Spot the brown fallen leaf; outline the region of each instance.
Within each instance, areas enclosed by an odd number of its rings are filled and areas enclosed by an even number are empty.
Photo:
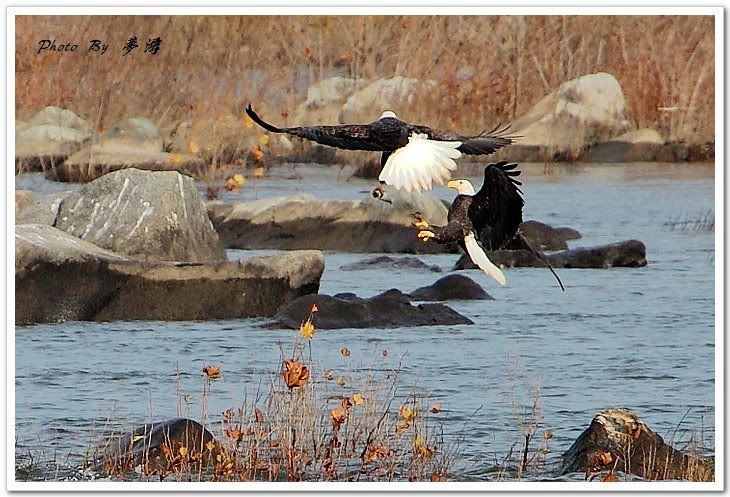
[[[333,426],[337,431],[340,427],[347,418],[347,411],[344,407],[339,407],[331,410],[330,413],[331,421]]]
[[[309,377],[308,367],[300,362],[293,360],[287,360],[283,362],[283,370],[282,374],[287,387],[291,389],[297,387],[303,386],[307,381]]]
[[[208,378],[213,380],[220,379],[221,376],[220,371],[221,367],[209,366],[211,365],[207,365],[203,367],[202,371],[206,374]]]

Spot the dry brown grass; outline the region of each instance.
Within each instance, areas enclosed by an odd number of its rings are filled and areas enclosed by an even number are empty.
[[[16,113],[23,120],[48,104],[70,108],[102,129],[124,117],[145,114],[165,128],[184,120],[197,122],[227,113],[240,115],[246,102],[255,101],[264,115],[285,118],[304,98],[307,86],[335,73],[368,80],[398,75],[434,79],[440,84],[437,92],[400,111],[406,118],[466,131],[481,131],[486,123],[507,122],[520,115],[564,81],[590,72],[605,71],[614,74],[622,85],[631,115],[638,126],[654,127],[671,140],[702,141],[714,140],[714,19],[709,16],[345,16],[330,17],[294,16],[188,17],[184,16],[78,17],[21,16],[16,19]],[[76,53],[36,53],[39,40],[47,38],[80,44]],[[105,55],[86,54],[88,40],[99,38],[111,46]],[[157,56],[142,53],[146,39],[160,35],[164,42]],[[122,58],[121,47],[132,34],[139,37],[141,48]],[[466,66],[475,74],[469,80],[458,77]]]
[[[104,471],[115,480],[161,479],[188,481],[440,481],[447,479],[458,454],[459,440],[445,441],[442,427],[449,415],[441,414],[441,404],[414,386],[404,392],[400,374],[404,366],[386,359],[387,352],[378,351],[370,364],[366,365],[345,347],[341,350],[341,366],[334,370],[320,370],[317,366],[317,340],[312,322],[314,311],[309,316],[310,336],[301,331],[290,350],[281,350],[282,371],[266,376],[254,395],[220,413],[210,413],[211,385],[225,373],[226,366],[204,368],[199,422],[210,428],[219,443],[210,442],[215,457],[207,467],[200,463],[206,457],[201,450],[189,449],[172,441],[165,442],[161,449],[166,458],[163,466],[150,458],[141,463],[141,471],[135,475],[133,456],[103,455]],[[178,415],[187,415],[192,406],[185,407],[177,374]],[[108,441],[117,439],[116,432],[91,451],[104,451]],[[288,373],[287,363],[296,365],[295,374]],[[99,453],[94,453],[88,460],[99,460]]]

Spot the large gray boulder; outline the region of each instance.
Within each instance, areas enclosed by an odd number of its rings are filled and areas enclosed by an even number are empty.
[[[197,262],[226,261],[225,252],[208,217],[205,205],[197,191],[192,178],[173,171],[167,172],[152,172],[135,169],[127,169],[105,175],[100,178],[65,196],[59,206],[54,225],[59,229],[103,248],[139,259],[173,261]]]
[[[93,180],[107,173],[121,169],[134,168],[161,171],[175,170],[188,172],[192,174],[200,173],[205,167],[204,161],[199,157],[182,153],[168,153],[163,150],[163,144],[159,128],[150,120],[144,117],[136,117],[123,120],[110,128],[98,141],[83,148],[69,157],[58,167],[46,172],[46,176],[56,181],[75,181],[84,182]]]
[[[32,196],[27,193],[21,194],[26,197],[24,202],[18,203],[18,192],[16,192],[16,211],[15,224],[42,224],[55,225],[59,210],[64,198],[72,192],[66,191],[63,192],[52,192],[44,194],[31,192]]]
[[[289,116],[292,125],[324,124],[337,124],[342,108],[348,98],[365,85],[365,81],[361,79],[354,79],[337,76],[325,79],[308,88],[306,100],[296,108],[294,112]]]
[[[71,320],[186,320],[229,319],[272,315],[282,306],[303,295],[317,292],[324,267],[324,256],[317,251],[292,252],[280,256],[258,257],[231,262],[199,264],[141,261],[117,254],[47,225],[16,225],[15,282],[15,298],[16,325]]]
[[[376,252],[397,253],[438,253],[447,251],[446,247],[433,243],[421,243],[416,236],[417,231],[412,225],[414,212],[420,212],[433,224],[446,224],[447,209],[438,198],[427,194],[415,194],[386,189],[386,197],[393,203],[387,203],[369,196],[362,200],[348,201],[322,200],[308,194],[268,198],[236,204],[213,202],[208,204],[209,215],[226,248],[251,249],[311,249],[366,253]]]
[[[92,131],[91,125],[73,112],[69,110],[54,106],[49,106],[44,109],[33,116],[26,124],[29,128],[31,126],[50,125],[72,129],[89,133]]]
[[[52,170],[57,167],[69,156],[78,150],[92,138],[92,129],[90,125],[71,111],[57,107],[49,106],[35,115],[27,122],[16,127],[15,142],[15,150],[16,172],[20,172]]]
[[[517,145],[509,148],[528,147],[541,147],[553,150],[556,155],[577,156],[581,150],[598,142],[605,141],[631,129],[632,125],[629,119],[621,86],[613,75],[606,73],[596,73],[587,75],[565,82],[555,91],[545,96],[527,113],[514,121],[512,125],[515,134],[520,135]]]
[[[384,110],[393,110],[397,114],[402,113],[402,109],[413,105],[419,92],[428,92],[436,87],[435,81],[395,76],[397,77],[376,80],[355,92],[347,99],[340,112],[339,123],[365,123],[377,120]]]
[[[584,152],[579,159],[591,162],[619,163],[648,161],[674,161],[673,150],[676,144],[665,145],[665,141],[657,130],[646,128],[626,132],[607,141],[599,143]]]

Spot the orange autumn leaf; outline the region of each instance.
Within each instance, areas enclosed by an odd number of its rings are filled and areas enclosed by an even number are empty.
[[[232,408],[230,408],[228,409],[222,413],[224,420],[230,422],[233,418],[234,414]]]
[[[430,480],[432,482],[438,482],[443,481],[443,477],[439,474],[437,473],[435,473],[431,475]]]
[[[224,434],[228,437],[237,442],[242,439],[242,433],[240,429],[229,427],[228,427],[224,430]]]
[[[287,360],[283,362],[283,378],[288,388],[301,387],[306,383],[309,377],[308,367],[299,362],[294,360]]]
[[[331,421],[334,429],[339,429],[342,424],[343,424],[347,417],[347,410],[342,407],[338,407],[331,410],[330,413]]]
[[[368,463],[373,462],[381,458],[387,457],[390,453],[388,449],[383,446],[380,442],[374,442],[369,445],[363,457],[363,462]]]
[[[327,380],[331,380],[334,378],[333,373],[331,370],[325,370],[323,373],[325,379]]]
[[[220,371],[221,367],[209,366],[211,365],[207,365],[203,367],[202,371],[206,374],[208,378],[213,380],[218,379],[220,379],[221,376]]]
[[[230,191],[238,191],[244,186],[245,182],[245,177],[240,174],[236,174],[228,179],[224,186],[225,190]]]
[[[345,357],[349,357],[351,354],[350,350],[347,348],[342,348],[340,351],[343,356]]]
[[[405,405],[401,405],[399,411],[400,416],[406,421],[409,422],[416,418],[416,413],[415,409],[409,406]]]
[[[258,144],[256,144],[249,150],[251,151],[251,155],[255,162],[261,162],[264,158],[264,153]]]
[[[604,482],[616,482],[620,481],[618,477],[613,473],[610,473],[603,477],[601,481]]]
[[[178,450],[179,455],[183,458],[185,458],[188,453],[188,448],[183,446],[180,446]]]
[[[353,404],[349,398],[343,398],[341,402],[343,408],[347,410],[348,409],[350,409],[353,405]]]
[[[441,405],[438,401],[434,403],[430,410],[431,410],[431,412],[435,414],[440,412],[441,410]]]
[[[606,451],[602,451],[595,454],[593,458],[596,465],[603,466],[607,465],[614,461],[611,452]]]
[[[427,458],[431,458],[435,451],[435,447],[431,447],[427,445],[424,436],[420,434],[414,438],[414,447],[416,454],[420,457]]]
[[[257,408],[255,408],[255,414],[254,418],[256,423],[261,424],[264,422],[264,416],[262,412],[262,411]]]
[[[275,448],[279,446],[280,445],[280,441],[277,439],[272,439],[270,442],[270,447]]]
[[[170,160],[171,164],[175,166],[179,165],[182,161],[183,159],[183,155],[179,153],[172,153],[174,154],[170,154]]]
[[[397,424],[396,429],[396,433],[400,433],[402,431],[407,430],[411,426],[409,421],[403,420],[402,420]]]
[[[343,376],[339,376],[336,381],[336,384],[339,386],[343,386],[346,384],[345,380]]]
[[[265,175],[265,171],[263,167],[259,166],[254,169],[254,176],[256,179],[260,179]]]
[[[315,313],[319,311],[319,309],[316,303],[314,304],[312,304],[311,311],[309,312],[314,313]]]
[[[365,404],[365,399],[360,393],[356,393],[352,396],[352,400],[354,404],[355,405],[361,405]]]

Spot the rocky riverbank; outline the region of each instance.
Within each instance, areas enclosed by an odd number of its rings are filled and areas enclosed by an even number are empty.
[[[167,320],[224,319],[272,315],[288,302],[308,293],[316,293],[324,267],[324,257],[319,251],[295,251],[282,255],[253,258],[229,262],[191,179],[176,172],[149,172],[129,169],[106,175],[75,192],[42,198],[26,204],[17,214],[15,233],[16,247],[15,260],[16,324],[78,320],[156,319]]]
[[[240,169],[249,164],[272,166],[285,162],[312,162],[354,165],[357,177],[377,177],[380,157],[370,152],[343,151],[280,135],[270,135],[242,117],[233,114],[168,124],[161,128],[146,117],[138,116],[123,119],[106,130],[99,131],[93,124],[68,109],[48,106],[26,122],[16,121],[16,171],[43,171],[49,178],[60,181],[89,181],[109,172],[129,167],[153,170],[176,170],[211,182],[229,168]],[[612,74],[594,73],[564,82],[510,124],[509,132],[514,136],[514,143],[498,151],[490,158],[524,162],[598,162],[602,163],[714,161],[714,141],[690,142],[668,140],[655,129],[638,127],[631,119],[621,86]],[[333,76],[310,87],[306,98],[288,118],[288,122],[302,125],[371,122],[386,108],[396,110],[424,91],[437,91],[435,81],[398,77],[375,80],[369,83]],[[483,161],[483,157],[464,157],[460,162]],[[453,129],[456,133],[475,134],[468,129]]]

